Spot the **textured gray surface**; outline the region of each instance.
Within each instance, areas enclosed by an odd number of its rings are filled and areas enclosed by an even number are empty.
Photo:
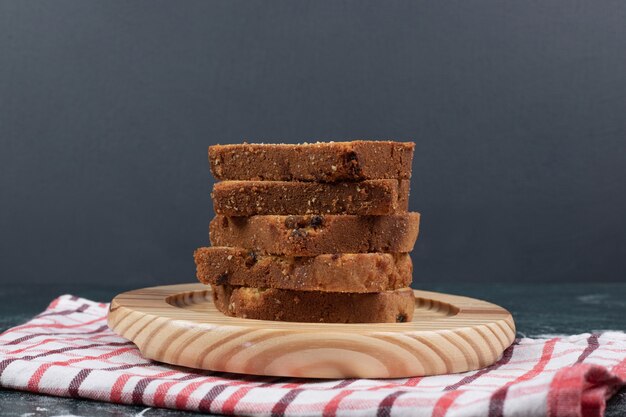
[[[190,254],[196,246],[206,243],[210,208],[206,145],[217,142],[373,138],[413,139],[417,142],[411,207],[423,213],[422,233],[414,254],[418,275],[426,280],[552,282],[624,280],[626,269],[626,172],[624,140],[626,133],[626,1],[411,1],[333,0],[253,2],[245,1],[161,1],[1,0],[0,5],[0,194],[0,280],[33,283],[103,282],[113,277],[139,286],[162,282],[184,282],[193,272]]]
[[[572,334],[609,329],[626,331],[626,284],[571,284],[538,286],[517,284],[509,285],[481,285],[477,284],[455,285],[443,284],[423,285],[424,289],[449,292],[477,297],[497,303],[509,309],[514,316],[519,334],[532,337],[550,334]],[[175,415],[194,415],[189,413],[175,412],[170,410],[152,409],[145,411],[145,407],[133,407],[101,403],[90,401],[47,397],[11,391],[0,390],[0,415],[12,417],[45,417],[69,414],[80,416],[110,417],[133,416],[143,411],[145,417],[167,417]],[[44,286],[34,293],[25,287],[12,285],[5,288],[0,294],[1,317],[0,330],[18,324],[42,310],[52,298],[61,293],[63,289],[50,285]],[[109,301],[115,294],[130,288],[77,285],[71,293],[100,301]],[[609,403],[606,415],[610,417],[621,417],[626,415],[626,390],[622,390]]]

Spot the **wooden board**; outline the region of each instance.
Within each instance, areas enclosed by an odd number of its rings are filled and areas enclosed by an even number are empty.
[[[201,284],[182,284],[141,289],[120,294],[112,301],[108,321],[110,328],[120,335],[134,342],[145,357],[166,363],[199,369],[261,375],[321,378],[391,378],[442,374],[474,370],[494,363],[515,338],[515,325],[509,312],[494,304],[466,297],[415,290],[416,308],[412,322],[381,324],[330,324],[275,322],[227,317],[214,308],[210,288]]]

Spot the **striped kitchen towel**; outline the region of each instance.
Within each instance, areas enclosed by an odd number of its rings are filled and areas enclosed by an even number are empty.
[[[541,339],[524,338],[516,341],[496,364],[482,370],[458,374],[390,380],[311,380],[250,376],[198,371],[156,363],[143,358],[133,344],[110,331],[105,323],[108,305],[66,295],[55,299],[46,310],[27,323],[5,331],[0,337],[0,387],[51,395],[86,398],[103,401],[215,413],[258,416],[494,416],[602,416],[607,398],[624,384],[626,377],[626,333],[608,332]]]

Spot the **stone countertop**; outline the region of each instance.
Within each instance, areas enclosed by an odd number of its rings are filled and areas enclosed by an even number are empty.
[[[533,337],[560,334],[573,334],[605,330],[626,330],[626,283],[560,284],[486,284],[443,283],[432,285],[420,285],[422,289],[470,296],[493,302],[507,308],[514,316],[519,336]],[[8,417],[47,417],[63,415],[105,417],[137,416],[154,417],[185,416],[198,416],[194,413],[142,407],[118,405],[85,400],[50,397],[0,389],[0,415]],[[52,299],[61,294],[68,293],[99,301],[108,301],[119,292],[130,290],[134,287],[77,284],[62,286],[48,285],[40,286],[37,291],[17,285],[4,286],[0,292],[0,331],[24,322],[43,310]],[[623,389],[609,401],[606,417],[626,416],[626,389]]]

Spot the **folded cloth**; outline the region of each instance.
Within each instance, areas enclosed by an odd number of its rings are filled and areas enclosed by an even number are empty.
[[[602,416],[606,399],[626,382],[626,333],[614,332],[536,339],[523,338],[516,341],[495,365],[479,370],[460,374],[387,380],[377,379],[318,380],[251,376],[199,371],[153,362],[144,358],[132,343],[114,334],[106,325],[107,305],[67,295],[55,299],[46,310],[27,323],[8,330],[0,335],[0,386],[14,389],[59,396],[77,397],[119,403],[171,408],[214,413],[259,416],[444,416]]]

